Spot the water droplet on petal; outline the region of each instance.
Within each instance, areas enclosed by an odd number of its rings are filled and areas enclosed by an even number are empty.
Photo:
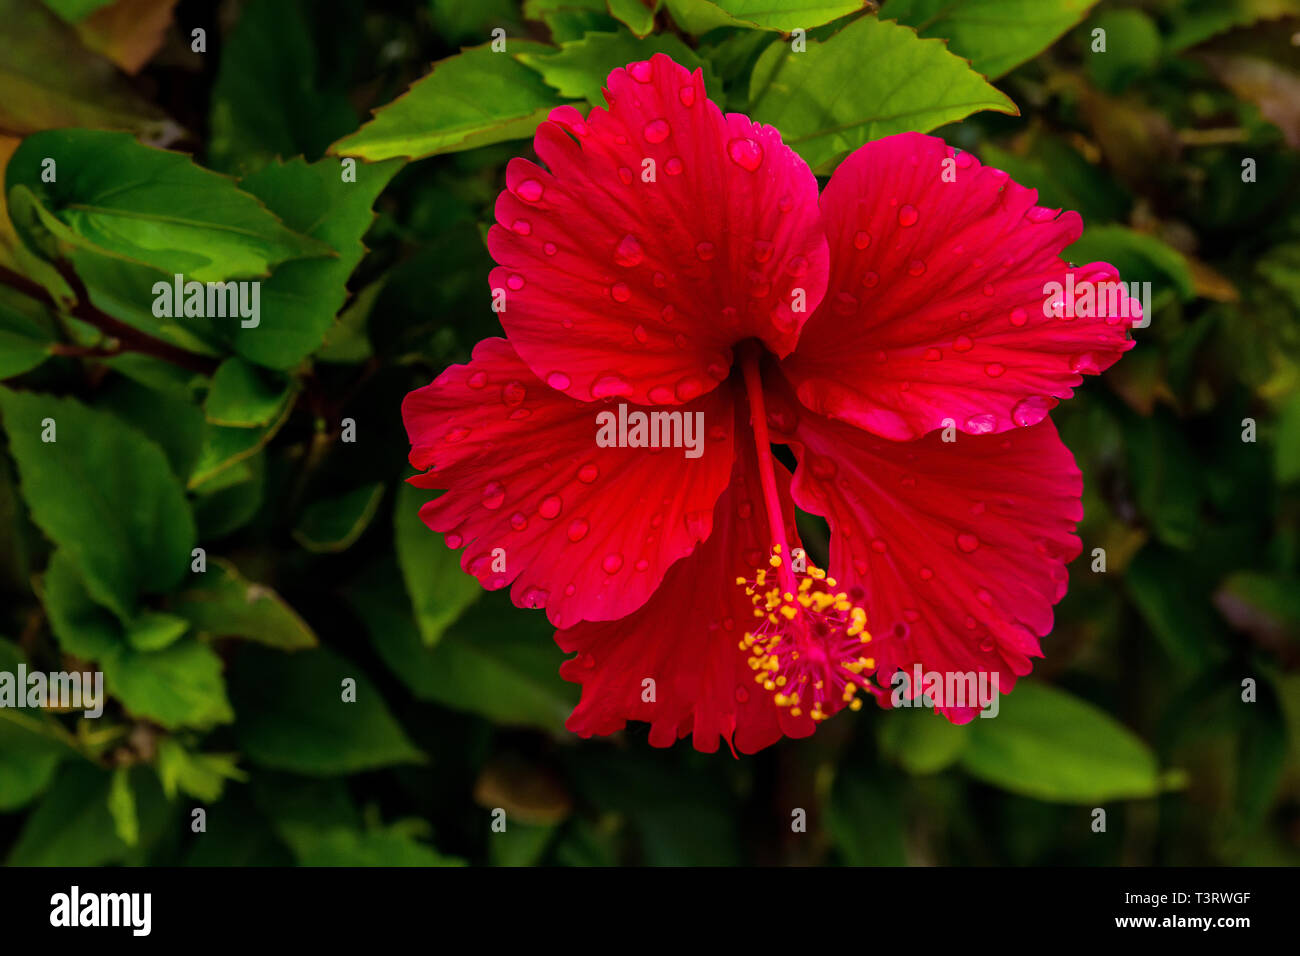
[[[623,568],[624,558],[622,554],[615,552],[607,554],[602,560],[601,565],[603,571],[608,574],[613,575]]]
[[[516,512],[511,515],[510,520],[511,527],[517,531],[522,531],[526,529],[528,524],[528,518],[521,512]]]
[[[928,567],[921,567],[919,570],[919,575],[921,579],[927,581],[932,579],[935,573]]]
[[[502,402],[509,406],[517,406],[522,403],[526,395],[526,387],[520,382],[516,381],[512,381],[503,386],[501,393]]]
[[[933,362],[941,360],[942,354],[940,350],[934,347],[926,349],[922,356],[923,360],[929,362]]]
[[[572,542],[577,542],[584,538],[587,534],[589,529],[589,524],[587,520],[582,518],[577,518],[570,523],[567,529],[567,537]]]
[[[534,179],[529,179],[520,183],[516,190],[516,194],[522,199],[527,202],[534,203],[539,201],[544,194],[544,188],[538,180]]]
[[[528,219],[519,218],[514,221],[511,228],[517,235],[526,236],[530,235],[532,230],[531,224]]]
[[[603,398],[617,396],[626,396],[632,394],[634,389],[629,381],[621,375],[610,373],[598,377],[591,386],[591,393],[594,398]]]
[[[1026,310],[1020,307],[1012,308],[1009,319],[1012,325],[1016,327],[1023,327],[1027,321],[1027,314]]]
[[[633,178],[632,171],[627,167],[620,167],[617,172],[617,174],[621,182],[625,185],[631,185]]]
[[[955,339],[952,347],[955,352],[965,352],[973,349],[973,341],[969,336],[961,335]]]
[[[455,550],[460,548],[463,543],[463,538],[458,534],[454,533],[450,533],[445,536],[445,542],[448,548]]]
[[[854,247],[859,250],[865,249],[870,245],[871,237],[869,233],[865,231],[856,231],[853,241]]]
[[[993,431],[996,426],[996,416],[991,413],[984,413],[969,417],[965,423],[965,429],[968,433],[975,434],[985,434]]]
[[[661,143],[668,138],[671,133],[671,128],[669,123],[663,119],[654,119],[643,128],[643,134],[646,140],[652,144],[656,144]]]
[[[811,468],[813,475],[820,480],[828,480],[833,478],[837,472],[837,465],[831,458],[818,456],[812,461]]]
[[[644,259],[644,252],[638,239],[633,234],[626,234],[619,242],[615,249],[614,260],[617,265],[624,267],[631,267],[640,264]]]
[[[993,602],[993,596],[988,590],[984,588],[977,589],[976,596],[977,600],[982,604],[987,607],[991,606]]]
[[[482,389],[487,383],[487,376],[485,372],[481,370],[477,370],[470,375],[467,380],[467,385],[473,389]]]
[[[647,570],[649,566],[649,560],[642,558],[637,561],[634,566],[636,571],[643,572]]]
[[[755,261],[760,263],[764,263],[770,260],[774,250],[774,246],[771,241],[759,239],[754,241],[752,248]]]
[[[554,371],[549,373],[546,379],[547,385],[554,389],[562,391],[570,387],[571,383],[570,377],[565,373],[558,371]]]
[[[653,404],[668,404],[675,401],[675,393],[671,386],[660,384],[651,387],[647,395]]]
[[[689,107],[695,103],[696,99],[696,89],[694,85],[688,85],[679,88],[678,94],[679,100],[684,106]]]
[[[447,443],[456,443],[461,441],[468,436],[472,431],[468,428],[463,426],[457,426],[448,431],[444,436],[443,440]]]
[[[999,363],[987,363],[984,370],[987,375],[992,378],[996,378],[1002,376],[1005,372],[1005,367]]]
[[[876,538],[871,541],[871,549],[877,553],[884,553],[888,550],[887,542],[880,538]]]
[[[746,171],[753,172],[758,169],[763,160],[763,147],[751,138],[739,137],[729,141],[727,145],[727,152],[730,159]]]
[[[543,250],[547,256],[554,256],[557,251],[557,246],[551,242],[544,243]]]
[[[914,276],[921,276],[926,270],[926,265],[924,261],[920,259],[913,259],[908,266],[908,274]]]
[[[712,260],[716,254],[716,250],[714,244],[708,241],[701,241],[695,247],[696,253],[699,258],[704,261]]]
[[[1099,364],[1097,358],[1093,353],[1087,352],[1073,356],[1070,361],[1070,367],[1071,371],[1081,374],[1098,374],[1099,370]]]
[[[694,376],[688,376],[680,379],[675,388],[675,396],[682,401],[690,401],[704,393],[706,386],[700,379]]]
[[[877,285],[879,281],[879,275],[873,271],[866,271],[861,278],[861,284],[867,288],[871,288]]]
[[[971,553],[979,548],[980,542],[977,536],[968,532],[964,532],[956,535],[956,545],[963,553]]]
[[[610,286],[609,292],[612,299],[617,302],[622,303],[626,303],[631,297],[630,287],[626,283],[618,282]]]
[[[669,158],[665,164],[665,170],[668,175],[673,176],[681,174],[684,168],[684,164],[680,158],[675,156]]]
[[[599,476],[599,469],[597,465],[593,463],[586,463],[578,470],[578,479],[584,483],[590,484],[596,481]]]
[[[630,75],[638,82],[643,84],[647,84],[651,82],[653,78],[653,67],[651,61],[638,61],[628,65],[627,69]]]
[[[525,287],[526,281],[522,275],[518,274],[512,274],[507,277],[507,285],[510,290],[517,291]]]
[[[1023,427],[1031,426],[1040,422],[1047,416],[1050,406],[1050,400],[1044,395],[1031,395],[1017,403],[1012,410],[1012,417],[1016,424]]]
[[[501,506],[504,501],[505,493],[505,487],[503,483],[499,481],[492,481],[483,487],[482,496],[482,505],[489,510],[495,510]]]

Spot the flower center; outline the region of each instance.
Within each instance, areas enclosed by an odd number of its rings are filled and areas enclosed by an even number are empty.
[[[782,508],[777,488],[759,369],[760,350],[753,342],[742,348],[741,367],[748,399],[772,547],[769,568],[756,569],[752,578],[736,578],[754,604],[754,623],[739,644],[755,674],[755,681],[774,694],[774,701],[797,717],[806,711],[814,721],[820,721],[848,705],[853,711],[861,708],[859,675],[874,671],[875,661],[862,653],[869,640],[865,611],[821,569],[813,566],[802,552],[794,553],[788,544]]]
[[[823,720],[847,705],[853,710],[861,709],[859,676],[874,670],[876,661],[862,653],[872,638],[866,630],[866,611],[851,601],[847,593],[835,590],[837,582],[815,566],[795,572],[795,561],[787,560],[776,545],[769,562],[779,579],[797,578],[794,591],[770,579],[767,569],[758,569],[752,579],[737,578],[736,584],[744,587],[754,606],[754,622],[738,646],[749,654],[748,664],[755,672],[755,681],[774,694],[774,702],[799,717],[806,710],[814,722]]]

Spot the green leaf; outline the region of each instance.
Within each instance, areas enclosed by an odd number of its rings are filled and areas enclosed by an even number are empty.
[[[45,4],[67,22],[74,23],[85,18],[98,9],[115,1],[113,0],[44,0]]]
[[[214,168],[227,172],[256,169],[278,157],[321,156],[332,141],[356,128],[356,115],[343,92],[320,69],[309,18],[300,0],[278,0],[245,4],[235,27],[223,41],[218,72],[212,88],[208,158]]]
[[[156,611],[149,611],[140,615],[130,622],[125,629],[126,641],[135,649],[141,651],[151,651],[160,650],[173,644],[188,631],[189,625],[187,621],[174,615]]]
[[[68,744],[66,732],[53,716],[46,712],[16,707],[0,706],[0,813],[20,809],[47,788],[61,762],[77,752]],[[27,662],[18,646],[0,638],[0,672],[16,676],[18,664]]]
[[[332,255],[330,246],[291,231],[253,197],[239,190],[231,180],[193,164],[186,155],[142,146],[130,134],[92,130],[50,130],[27,137],[10,160],[6,172],[6,189],[12,218],[21,235],[49,254],[59,245],[67,249],[84,249],[154,267],[166,275],[183,274],[187,280],[208,281],[269,275],[272,266],[290,259]],[[52,158],[61,172],[53,184],[42,181],[43,161]]]
[[[729,13],[717,4],[708,0],[664,0],[664,5],[675,23],[684,31],[694,36],[700,36],[716,29],[734,27],[776,31],[774,27],[761,27],[756,23],[739,18]]]
[[[22,481],[22,490],[36,524],[76,562],[93,597],[126,620],[133,614],[138,595],[168,592],[183,577],[195,539],[195,527],[182,489],[160,448],[112,416],[83,406],[77,401],[0,389],[0,410]],[[47,419],[56,423],[55,442],[41,441]]]
[[[369,525],[383,498],[385,488],[382,482],[362,486],[344,494],[315,500],[305,508],[293,533],[294,539],[312,553],[336,553],[347,549],[357,540]]]
[[[111,774],[82,760],[65,765],[59,772],[48,794],[28,817],[6,860],[7,866],[98,866],[123,860],[129,850],[118,835],[108,804]]]
[[[653,0],[649,5],[639,0],[607,0],[608,9],[611,15],[625,25],[638,37],[646,37],[654,28],[654,19],[660,0]],[[623,65],[631,61],[624,61]]]
[[[1107,38],[1105,55],[1094,54],[1087,57],[1087,72],[1094,85],[1107,92],[1120,93],[1139,77],[1152,71],[1159,61],[1162,53],[1162,39],[1158,28],[1153,19],[1137,9],[1103,10],[1089,22],[1088,30],[1103,29]]]
[[[205,485],[227,470],[257,455],[271,440],[290,417],[297,395],[297,388],[288,392],[277,414],[267,426],[254,428],[235,428],[216,425],[209,423],[205,424],[201,452],[188,482],[189,489],[195,489]]]
[[[1270,574],[1252,571],[1238,571],[1228,577],[1214,595],[1214,603],[1233,626],[1254,635],[1259,646],[1275,646],[1300,645],[1300,579],[1294,575]]]
[[[543,615],[518,612],[500,595],[491,595],[446,632],[432,649],[422,642],[392,570],[378,564],[349,596],[381,658],[418,698],[487,717],[497,723],[513,726],[533,726],[559,733],[577,701],[578,689],[558,676],[562,655],[553,645],[552,632]]]
[[[1154,295],[1171,288],[1182,299],[1189,300],[1195,296],[1195,287],[1188,262],[1182,254],[1154,236],[1136,232],[1119,224],[1087,227],[1083,236],[1061,253],[1068,261],[1081,264],[1096,261],[1108,262],[1116,267],[1123,282],[1148,281],[1154,283]]]
[[[1132,203],[1132,197],[1098,166],[1089,162],[1067,143],[1052,135],[1037,135],[1032,138],[1024,154],[1008,152],[990,143],[979,145],[979,158],[986,164],[1009,173],[1017,183],[1038,190],[1038,205],[1045,207],[1078,211],[1088,224],[1124,219]]]
[[[38,366],[52,354],[52,347],[58,339],[52,317],[44,305],[6,286],[0,286],[0,379],[10,378],[24,373]]]
[[[212,377],[211,386],[204,404],[204,415],[207,421],[217,425],[249,428],[268,425],[280,412],[291,386],[288,382],[265,373],[239,358],[229,358],[221,364]]]
[[[759,59],[751,78],[752,118],[779,128],[784,138],[816,171],[869,140],[905,131],[927,131],[985,109],[1018,115],[1016,105],[935,39],[920,40],[911,29],[867,16],[849,24],[824,42],[810,41],[804,53],[793,53],[787,44],[772,44]]]
[[[1041,800],[1068,803],[1096,803],[1109,800],[1154,797],[1173,780],[1162,777],[1154,754],[1138,737],[1099,708],[1038,681],[1020,681],[1013,693],[1003,698],[996,718],[977,718],[970,723],[970,739],[959,760],[966,771],[977,778],[1004,789]]]
[[[439,641],[447,627],[481,596],[482,590],[476,579],[461,570],[459,553],[446,546],[442,536],[430,530],[420,518],[421,507],[428,499],[428,494],[404,482],[398,489],[394,511],[394,540],[397,557],[423,644],[431,647]]]
[[[188,752],[174,737],[167,737],[158,743],[157,770],[165,794],[170,800],[182,792],[206,803],[214,803],[220,799],[226,780],[245,781],[247,776],[237,768],[237,754],[196,754]]]
[[[298,828],[290,842],[299,866],[313,867],[444,867],[465,865],[463,860],[442,855],[429,845],[420,842],[397,830],[379,830],[363,832],[341,828],[306,829]]]
[[[139,841],[139,825],[135,797],[130,785],[130,769],[125,766],[118,766],[112,773],[107,802],[117,836],[129,847],[135,846]]]
[[[338,254],[332,258],[302,259],[280,265],[261,288],[262,323],[255,328],[232,328],[234,348],[247,359],[275,369],[290,369],[320,345],[347,296],[346,282],[366,251],[361,240],[374,219],[372,204],[401,166],[397,161],[378,164],[356,163],[354,181],[345,181],[340,161],[328,157],[310,165],[300,160],[271,164],[241,182],[242,187],[262,201],[291,228],[331,246]]]
[[[60,550],[53,555],[43,581],[43,600],[59,645],[67,652],[87,661],[97,661],[104,674],[106,688],[132,715],[148,718],[166,728],[190,727],[205,728],[233,720],[223,680],[221,659],[205,644],[193,638],[184,638],[158,651],[141,651],[130,646],[121,624],[93,602],[70,559]]]
[[[779,3],[765,0],[665,0],[665,5],[675,22],[687,32],[697,36],[721,27],[746,27],[790,33],[797,29],[810,30],[844,16],[864,10],[868,5],[861,0],[785,0]]]
[[[712,96],[719,92],[717,81],[712,77],[708,64],[703,61],[677,37],[665,34],[638,39],[625,32],[614,33],[590,33],[578,41],[563,43],[558,51],[518,54],[517,59],[540,73],[543,79],[564,97],[585,99],[594,106],[605,107],[604,85],[609,73],[632,62],[648,59],[656,53],[665,53],[688,69],[704,68],[706,87]]]
[[[200,454],[204,423],[203,414],[197,403],[198,384],[207,380],[191,374],[191,385],[172,391],[165,382],[155,382],[167,391],[154,386],[146,386],[126,377],[115,377],[107,381],[97,394],[97,409],[114,414],[157,444],[165,454],[177,479],[184,481],[188,478]]]
[[[21,42],[6,43],[5,54],[0,60],[0,131],[19,136],[56,127],[83,126],[134,130],[151,139],[174,138],[180,129],[157,108],[141,97],[109,61],[86,49],[74,30],[40,3],[29,0],[0,0],[0,20],[8,37],[22,38]]]
[[[911,773],[920,775],[934,773],[944,769],[956,761],[968,744],[968,726],[954,725],[946,719],[924,708],[914,713],[902,710],[880,720],[880,741],[885,752]]]
[[[242,749],[251,761],[263,766],[316,776],[346,774],[398,764],[422,763],[425,759],[390,713],[379,691],[354,664],[325,648],[285,655],[250,647],[240,652],[231,675],[232,694],[238,705],[236,731]],[[356,702],[343,701],[343,681],[350,679],[356,682]]]
[[[214,561],[208,571],[192,576],[189,586],[176,595],[169,609],[190,623],[197,631],[216,637],[236,637],[288,651],[314,647],[318,644],[315,633],[273,589],[244,579],[233,566],[221,561]]]
[[[882,12],[883,16],[916,29],[919,36],[946,38],[953,53],[970,60],[973,69],[993,80],[1038,54],[1080,21],[1097,0],[890,0]]]
[[[414,83],[404,95],[379,110],[371,121],[332,147],[334,153],[375,161],[398,157],[414,159],[530,136],[552,108],[562,102],[537,74],[509,55],[549,50],[545,44],[511,39],[506,53],[493,53],[490,44],[470,48],[434,64],[432,72]]]
[[[1166,43],[1171,51],[1179,51],[1198,44],[1215,35],[1238,26],[1245,26],[1260,20],[1277,18],[1295,14],[1294,0],[1188,0],[1184,3],[1173,7],[1168,12],[1174,27]]]
[[[313,359],[318,362],[350,364],[365,361],[373,356],[373,349],[368,336],[368,320],[375,303],[386,284],[385,279],[381,277],[358,292],[326,333],[324,345],[313,354]]]
[[[609,16],[606,0],[523,0],[523,14],[527,20],[544,22],[549,30],[552,38],[557,43],[578,39],[588,32],[605,31],[618,28],[618,21]]]
[[[211,481],[199,487],[192,503],[200,540],[209,541],[227,536],[245,525],[254,518],[263,503],[265,482],[265,455],[259,453],[223,471]]]

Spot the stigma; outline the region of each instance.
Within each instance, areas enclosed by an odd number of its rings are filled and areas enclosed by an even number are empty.
[[[752,578],[737,577],[736,585],[743,586],[753,605],[753,622],[739,643],[758,684],[773,694],[773,701],[796,717],[806,714],[819,723],[845,707],[855,711],[863,706],[858,694],[875,668],[875,660],[864,653],[871,639],[865,612],[847,592],[837,590],[837,582],[801,555],[797,563],[785,558],[780,544],[773,547],[768,568],[757,569]]]

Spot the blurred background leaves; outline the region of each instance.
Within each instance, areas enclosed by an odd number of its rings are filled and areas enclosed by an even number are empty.
[[[0,422],[0,670],[101,668],[111,697],[102,719],[44,709],[0,708],[0,855],[11,864],[1033,864],[1293,864],[1300,861],[1300,155],[1300,13],[1291,0],[816,0],[393,0],[310,5],[303,0],[0,0]],[[409,486],[400,399],[499,330],[489,307],[484,232],[510,156],[529,154],[532,129],[557,104],[598,105],[608,70],[661,51],[703,72],[712,99],[775,125],[823,176],[867,137],[930,129],[1039,191],[1042,204],[1080,210],[1088,227],[1068,257],[1114,262],[1126,280],[1152,282],[1151,321],[1126,359],[1053,415],[1085,474],[1084,548],[1036,672],[1003,701],[999,718],[954,728],[925,710],[844,714],[806,741],[786,741],[751,758],[651,748],[637,725],[609,740],[578,741],[562,728],[576,699],[543,616],[481,591],[417,514],[428,495]],[[176,271],[219,280],[262,279],[262,324],[154,314],[152,286]],[[143,223],[162,210],[177,214],[165,233]],[[207,811],[207,834],[192,832],[195,807]],[[1107,810],[1107,831],[1093,832],[1094,808]]]

